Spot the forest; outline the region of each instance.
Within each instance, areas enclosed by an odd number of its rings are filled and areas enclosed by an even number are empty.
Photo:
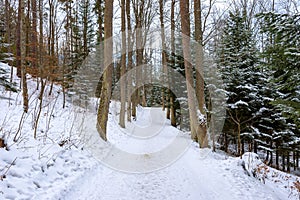
[[[299,101],[300,91],[299,78],[300,56],[299,43],[300,39],[299,6],[296,1],[273,2],[260,0],[250,1],[233,1],[229,4],[212,1],[204,1],[203,5],[198,2],[156,1],[127,1],[115,2],[116,7],[111,0],[109,8],[104,1],[82,0],[78,1],[18,1],[6,0],[1,2],[1,50],[0,59],[4,62],[9,63],[22,79],[22,88],[24,99],[24,113],[28,108],[28,98],[26,82],[26,73],[32,74],[37,80],[42,102],[44,85],[58,83],[64,87],[64,94],[71,90],[74,76],[79,76],[78,71],[90,53],[97,52],[104,59],[96,61],[101,65],[111,61],[112,66],[104,67],[106,73],[99,71],[96,96],[105,95],[99,106],[98,116],[99,132],[105,140],[108,105],[110,94],[115,82],[121,81],[119,90],[121,103],[120,126],[125,127],[125,120],[131,120],[131,116],[136,117],[135,109],[138,104],[145,106],[161,105],[167,112],[167,118],[171,120],[172,125],[191,130],[193,140],[198,141],[201,147],[208,147],[208,139],[214,139],[214,146],[228,152],[239,155],[246,151],[263,152],[266,156],[266,162],[277,167],[281,164],[283,171],[299,167],[300,127],[299,121],[300,115]],[[112,36],[116,32],[122,32],[121,38],[117,43],[121,56],[112,58],[113,51],[105,48],[112,48],[113,41],[107,45],[104,41]],[[187,98],[176,90],[183,83],[177,83],[176,75],[183,75],[189,83]],[[156,28],[160,28],[161,42],[159,48],[150,46],[147,42]],[[218,120],[222,121],[221,117],[225,117],[224,127],[220,133],[213,133],[213,124]],[[145,84],[138,88],[132,84],[140,85],[145,76],[159,80],[159,84]],[[12,85],[12,80],[1,77],[1,84],[13,91],[19,88]],[[152,71],[138,67],[146,64],[163,66],[158,69],[154,66]],[[219,101],[225,105],[212,109],[212,101],[217,102],[217,98],[224,98]],[[130,80],[120,79],[120,77],[130,78],[125,72],[135,69],[135,78],[131,71]],[[107,24],[105,24],[105,8],[110,9],[111,13],[107,13]],[[225,116],[221,116],[223,106],[227,108]],[[224,83],[217,83],[220,79]],[[181,33],[188,37],[182,37]]]
[[[220,151],[232,156],[240,157],[247,152],[255,152],[266,165],[281,171],[299,175],[300,171],[300,3],[296,0],[231,0],[227,1],[209,0],[89,0],[0,0],[0,62],[11,67],[0,67],[0,87],[12,94],[21,94],[22,109],[21,118],[16,124],[16,131],[9,133],[10,140],[2,122],[0,126],[0,144],[3,149],[9,142],[16,143],[22,141],[22,127],[28,117],[32,118],[30,136],[33,140],[46,140],[48,131],[41,131],[42,117],[50,115],[47,126],[51,127],[51,117],[57,114],[47,107],[52,95],[59,93],[62,97],[61,107],[62,112],[72,105],[95,112],[93,125],[102,141],[109,141],[109,124],[113,102],[118,102],[115,118],[120,129],[125,129],[144,119],[140,109],[145,108],[161,108],[170,125],[189,134],[189,138],[196,143],[200,149],[210,148],[215,153]],[[55,142],[62,146],[71,141],[65,138]],[[35,91],[37,103],[32,103],[34,94],[30,91]],[[5,95],[0,94],[0,101],[7,101]],[[0,115],[5,115],[3,107]],[[97,102],[91,106],[91,101]],[[297,189],[300,193],[300,183]],[[61,88],[58,93],[56,87]]]

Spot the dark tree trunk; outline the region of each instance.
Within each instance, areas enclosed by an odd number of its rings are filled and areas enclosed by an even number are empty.
[[[290,173],[290,153],[288,150],[286,154],[287,158],[287,172]]]
[[[171,65],[174,66],[175,64],[175,0],[172,0],[171,7]],[[174,104],[175,99],[175,95],[174,94],[170,92],[170,113],[171,125],[175,127],[176,127],[176,112]],[[173,81],[174,81],[173,77],[169,77],[170,79],[171,84],[170,85],[171,88],[174,88],[174,84]]]
[[[276,169],[279,169],[279,154],[278,145],[276,145]]]
[[[285,158],[286,160],[285,156],[285,152],[283,150],[282,155],[282,171],[285,171],[285,164],[286,166],[285,162]]]
[[[253,144],[254,148],[254,153],[257,153],[258,149],[257,151],[257,143],[254,139],[253,143],[255,144]]]

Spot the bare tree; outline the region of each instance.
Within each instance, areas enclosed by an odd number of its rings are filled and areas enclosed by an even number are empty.
[[[127,49],[128,55],[128,59],[127,68],[129,72],[132,68],[132,63],[133,65],[132,58],[133,54],[132,33],[131,23],[131,19],[130,12],[131,14],[130,7],[130,0],[126,0],[126,7],[127,25],[127,44],[128,48]],[[132,111],[132,102],[131,98],[132,86],[132,79],[131,74],[130,72],[128,77],[127,84],[127,92],[128,90],[127,97],[128,95],[127,104],[127,120],[130,121],[131,121]]]
[[[109,110],[109,106],[111,97],[112,87],[112,79],[113,65],[112,60],[113,48],[112,33],[113,11],[113,0],[105,0],[105,4],[104,25],[104,65],[105,69],[103,77],[103,81],[101,93],[101,98],[97,115],[97,130],[103,140],[107,141],[107,135],[106,137],[107,131],[107,125]]]
[[[136,38],[135,36],[136,44],[136,75],[135,79],[136,83],[135,84],[137,87],[134,92],[134,98],[132,98],[132,115],[135,119],[137,118],[136,111],[136,107],[141,101],[140,96],[141,92],[141,88],[139,88],[141,81],[142,71],[141,67],[143,63],[143,29],[142,31],[143,25],[143,14],[145,6],[145,0],[136,1],[134,0],[133,2],[133,6],[136,24]]]
[[[200,112],[202,121],[201,121],[198,132],[199,132],[199,138],[197,135],[197,139],[201,147],[207,147],[208,145],[207,130],[206,118],[206,114],[204,109],[205,105],[205,101],[204,84],[204,75],[203,71],[204,71],[203,63],[204,59],[203,46],[203,32],[202,28],[201,11],[201,1],[199,0],[194,0],[194,9],[195,31],[195,39],[197,43],[195,46],[195,50],[196,58],[195,62],[196,76],[196,94],[198,102],[198,108]],[[211,3],[212,1],[210,0],[210,5],[209,9],[211,9]],[[208,11],[207,17],[208,16],[209,12]],[[206,17],[205,19],[206,22]]]
[[[26,67],[23,63],[23,59],[24,55],[22,55],[23,50],[22,49],[22,35],[23,31],[22,27],[24,20],[23,21],[24,9],[24,4],[23,0],[21,0],[19,1],[18,10],[18,16],[16,34],[17,41],[16,46],[16,57],[17,57],[16,61],[17,71],[17,76],[21,78],[22,87],[23,95],[23,106],[25,114],[27,111],[28,113],[28,93],[27,88],[26,71]]]
[[[182,36],[182,41],[184,60],[186,78],[187,92],[188,96],[189,116],[190,120],[191,136],[193,140],[197,140],[197,134],[198,136],[197,129],[198,124],[197,121],[197,109],[195,92],[194,87],[193,71],[193,67],[191,63],[191,55],[190,48],[191,50],[190,39],[190,19],[189,4],[189,0],[181,0],[180,3],[181,28]]]
[[[165,32],[164,13],[164,8],[165,2],[164,0],[160,0],[159,2],[160,18],[161,37],[162,45],[161,60],[162,58],[162,83],[164,87],[162,87],[161,95],[162,97],[162,106],[164,111],[166,107],[167,109],[166,115],[167,119],[170,119],[170,113],[169,96],[170,98],[169,92],[170,94],[169,87],[169,82],[168,71],[167,62],[166,43]]]
[[[9,44],[7,50],[10,54],[12,51],[12,44],[11,46],[12,40],[11,35],[12,29],[11,31],[12,27],[11,18],[10,18],[12,13],[11,4],[12,3],[8,0],[5,0],[5,28],[6,26],[5,34],[5,38],[7,43]],[[11,67],[11,73],[10,82],[12,82],[13,74],[13,67]],[[13,64],[11,60],[8,60],[8,64],[12,66],[14,66],[11,64]]]
[[[22,13],[24,12],[22,8],[23,1],[21,0],[19,0],[18,9],[17,27],[16,30],[16,40],[17,38],[16,45],[16,57],[17,75],[20,79],[21,77],[22,60],[21,55],[22,51],[21,46],[21,41],[22,23]]]
[[[174,0],[172,0],[171,5],[171,65],[174,66],[175,64],[175,5],[176,1]],[[176,113],[174,105],[175,96],[172,93],[171,95],[171,91],[169,91],[170,99],[170,113],[171,125],[175,127],[176,125]],[[171,84],[173,80],[173,77],[169,77]],[[173,85],[172,83],[171,85]]]
[[[37,36],[37,4],[36,0],[31,0],[32,14],[32,18],[31,35],[31,53],[32,65],[31,67],[35,69],[37,68],[37,59],[38,61],[37,50],[38,43]]]
[[[125,128],[125,123],[126,97],[126,80],[125,76],[126,70],[126,17],[125,0],[121,0],[121,25],[122,43],[122,47],[121,54],[122,52],[121,61],[121,76],[120,83],[121,89],[120,87],[121,99],[120,117],[119,122],[121,127],[124,128]]]
[[[53,87],[54,78],[54,74],[55,70],[57,64],[55,56],[55,41],[56,25],[55,27],[56,21],[56,11],[57,13],[56,5],[56,1],[54,0],[48,0],[49,8],[49,21],[48,19],[49,24],[48,43],[48,57],[49,62],[48,64],[49,70],[47,70],[51,84],[49,95],[51,95]]]

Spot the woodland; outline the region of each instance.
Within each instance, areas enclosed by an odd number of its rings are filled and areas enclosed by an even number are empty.
[[[246,152],[256,152],[266,164],[280,170],[299,174],[300,145],[300,6],[297,0],[232,0],[227,1],[207,0],[83,0],[0,0],[0,62],[11,66],[10,70],[0,68],[0,86],[13,93],[22,92],[23,117],[31,106],[28,84],[29,75],[35,81],[39,104],[35,106],[34,122],[31,137],[38,140],[43,133],[39,132],[39,121],[45,111],[43,105],[55,85],[62,87],[63,102],[60,109],[65,109],[66,103],[72,99],[73,103],[84,107],[90,98],[98,98],[96,121],[95,126],[102,140],[107,141],[109,110],[112,101],[120,102],[119,119],[119,126],[125,129],[126,123],[140,119],[137,111],[138,107],[161,107],[172,126],[190,133],[190,138],[198,144],[200,148],[210,148],[214,151],[220,150],[235,156],[241,156]],[[21,83],[16,85],[13,75],[15,71]],[[19,137],[19,131],[13,136],[16,143]],[[5,148],[5,136],[0,143]],[[49,85],[50,90],[44,90]]]

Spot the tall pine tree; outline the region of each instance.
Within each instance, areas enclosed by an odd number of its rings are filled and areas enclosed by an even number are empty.
[[[225,86],[228,96],[227,118],[226,120],[224,132],[229,134],[233,133],[233,137],[237,140],[237,152],[240,156],[243,152],[243,141],[247,139],[253,139],[251,133],[253,132],[250,128],[256,117],[255,114],[258,110],[256,103],[259,87],[256,85],[259,78],[258,70],[256,64],[258,60],[255,44],[251,27],[248,27],[246,11],[235,10],[235,11],[229,13],[229,16],[225,24],[223,36],[218,53],[218,64],[223,76]]]

